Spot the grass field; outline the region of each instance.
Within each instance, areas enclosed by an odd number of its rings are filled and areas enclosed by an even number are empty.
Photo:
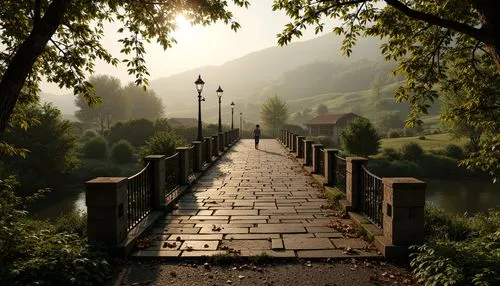
[[[451,139],[448,134],[437,134],[433,135],[426,135],[424,140],[418,139],[418,137],[407,137],[401,138],[381,139],[381,149],[386,148],[393,148],[397,150],[401,149],[402,146],[407,143],[413,142],[417,143],[426,151],[443,149],[446,145],[451,144],[455,144],[463,147],[466,143],[466,139]]]

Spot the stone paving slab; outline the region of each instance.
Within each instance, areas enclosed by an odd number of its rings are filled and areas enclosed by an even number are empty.
[[[347,219],[334,218],[332,210],[322,208],[329,203],[320,196],[323,191],[303,169],[301,163],[275,139],[263,139],[260,144],[260,149],[255,150],[253,140],[241,140],[226,153],[179,200],[175,209],[156,224],[151,235],[152,243],[133,255],[139,257],[199,257],[239,252],[241,256],[252,256],[264,254],[275,257],[321,258],[369,257],[381,255],[375,251],[371,251],[368,243],[360,239],[347,237],[335,229],[330,227],[332,220],[344,224],[353,222]],[[352,250],[346,251],[349,246]]]

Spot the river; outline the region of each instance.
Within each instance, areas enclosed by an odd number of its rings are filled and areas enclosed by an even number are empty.
[[[428,184],[426,191],[426,201],[443,209],[447,212],[458,214],[462,214],[466,213],[471,214],[487,210],[494,207],[500,206],[500,185],[482,181],[474,181],[464,180],[460,181],[440,180],[425,180]],[[43,198],[36,202],[29,208],[30,212],[36,217],[45,219],[57,217],[61,214],[74,210],[82,212],[86,212],[84,187],[69,187],[63,191],[54,191],[48,194]]]

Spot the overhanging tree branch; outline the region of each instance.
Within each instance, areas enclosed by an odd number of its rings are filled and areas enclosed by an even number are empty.
[[[469,25],[462,23],[446,19],[430,14],[419,11],[412,9],[400,1],[396,0],[384,0],[387,4],[396,9],[410,18],[423,21],[433,25],[441,26],[441,27],[450,29],[462,33],[466,34],[478,40],[484,41],[481,35],[480,30]]]

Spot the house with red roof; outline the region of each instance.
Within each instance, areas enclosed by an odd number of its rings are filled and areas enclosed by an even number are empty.
[[[325,136],[332,137],[333,141],[337,144],[339,143],[339,136],[342,129],[344,128],[353,120],[362,116],[353,113],[347,113],[343,114],[326,114],[318,116],[303,125],[308,127],[309,132],[309,136]]]

